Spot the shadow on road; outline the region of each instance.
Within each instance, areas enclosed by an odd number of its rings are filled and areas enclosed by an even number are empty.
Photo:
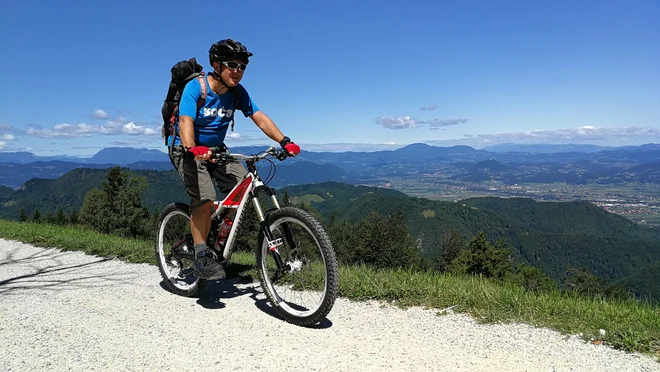
[[[200,295],[197,301],[199,305],[209,309],[221,309],[226,307],[225,303],[221,300],[229,299],[245,295],[249,295],[254,301],[256,307],[264,313],[278,319],[283,321],[277,314],[267,299],[260,286],[251,275],[244,275],[243,273],[248,271],[253,267],[249,265],[231,264],[227,269],[228,278],[224,280],[214,281],[210,281]],[[328,319],[324,317],[320,322],[308,328],[317,329],[325,329],[332,326],[332,322]]]
[[[114,259],[110,258],[100,258],[94,261],[77,264],[66,264],[61,257],[71,253],[55,250],[45,250],[22,256],[19,251],[6,254],[0,261],[3,273],[8,273],[11,265],[18,266],[23,274],[8,277],[0,273],[0,295],[7,295],[25,290],[47,290],[54,291],[87,288],[95,288],[102,286],[115,285],[126,282],[134,276],[110,273],[97,270],[96,265]]]

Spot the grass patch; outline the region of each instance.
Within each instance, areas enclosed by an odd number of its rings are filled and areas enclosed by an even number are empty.
[[[586,298],[558,291],[537,294],[511,284],[501,284],[479,277],[456,276],[435,272],[423,272],[409,269],[381,270],[363,266],[341,266],[340,271],[340,295],[351,300],[384,300],[402,306],[419,306],[435,309],[442,309],[454,306],[454,311],[471,314],[478,322],[526,323],[535,326],[549,328],[568,334],[582,334],[585,340],[601,341],[617,349],[646,353],[660,358],[660,307],[634,300],[618,301]],[[54,247],[66,250],[77,250],[96,255],[118,258],[128,262],[155,264],[152,241],[128,239],[102,234],[85,228],[54,226],[46,224],[24,223],[0,220],[0,238],[16,240],[42,247]],[[237,252],[232,257],[232,263],[228,268],[228,274],[256,277],[254,253]],[[607,332],[603,337],[599,332],[602,328]]]
[[[291,197],[290,199],[292,203],[297,205],[302,204],[311,204],[312,202],[316,203],[325,202],[325,199],[320,196],[316,194],[307,194],[309,195],[305,195],[296,197]]]
[[[87,228],[34,223],[22,223],[4,220],[0,220],[0,238],[12,239],[42,247],[50,247],[65,250],[75,250],[106,257],[116,257],[128,262],[137,263],[146,263],[155,264],[155,260],[152,243],[146,240],[130,239],[103,234]]]
[[[432,218],[436,216],[436,215],[435,211],[431,210],[425,210],[423,211],[422,212],[422,216],[426,218]]]
[[[156,264],[153,240],[123,238],[112,235],[103,234],[89,228],[78,226],[59,226],[47,224],[26,222],[22,223],[0,219],[0,238],[11,239],[41,247],[50,248],[56,248],[67,251],[80,251],[93,255],[117,258],[130,263],[141,263]],[[254,254],[242,252],[237,252],[232,257],[232,263],[241,268],[250,265],[254,266],[255,261]],[[232,273],[236,275],[255,275],[257,271],[246,269],[239,270],[235,267]]]
[[[357,301],[371,299],[392,301],[401,306],[421,306],[429,308],[442,309],[455,306],[454,311],[471,314],[477,321],[485,323],[497,322],[508,323],[512,322],[529,324],[533,326],[549,328],[568,334],[582,334],[585,340],[601,341],[619,349],[642,352],[660,357],[660,308],[647,303],[633,300],[619,301],[586,298],[559,291],[543,293],[534,293],[512,284],[501,284],[479,277],[454,276],[437,272],[423,272],[405,269],[393,270],[379,270],[363,266],[342,267],[340,274],[340,295]],[[605,336],[600,335],[601,328],[607,332]]]

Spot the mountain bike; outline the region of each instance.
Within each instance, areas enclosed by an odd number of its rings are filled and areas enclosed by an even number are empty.
[[[257,163],[267,159],[273,171],[276,167],[272,159],[284,160],[289,153],[270,147],[262,153],[251,155],[220,153],[214,153],[213,158],[217,162],[244,162],[248,171],[224,199],[213,201],[211,230],[207,240],[208,252],[219,264],[226,265],[231,258],[236,241],[237,232],[246,215],[246,210],[250,202],[256,213],[259,230],[255,255],[257,270],[261,286],[276,313],[286,321],[303,326],[311,326],[328,315],[338,294],[338,264],[331,241],[319,221],[306,211],[293,206],[280,206],[274,189],[267,185],[274,172],[263,181],[258,172]],[[197,296],[207,284],[207,280],[197,277],[192,267],[195,257],[189,224],[190,205],[182,203],[172,203],[163,210],[159,217],[155,235],[155,254],[159,269],[168,290],[179,295],[191,297]],[[220,225],[231,209],[237,210],[224,246],[218,236]],[[270,198],[273,207],[264,212],[261,199]]]

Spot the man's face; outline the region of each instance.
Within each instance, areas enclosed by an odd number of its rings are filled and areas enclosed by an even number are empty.
[[[231,87],[238,85],[242,78],[247,65],[243,62],[239,60],[233,60],[229,61],[223,61],[220,65],[221,71],[221,75],[226,84]]]

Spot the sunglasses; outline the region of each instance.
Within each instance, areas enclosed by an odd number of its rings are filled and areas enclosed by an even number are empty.
[[[230,69],[237,70],[235,69],[240,69],[241,71],[245,71],[247,67],[247,65],[245,64],[240,64],[236,62],[230,61],[223,61],[222,64],[223,64]]]

